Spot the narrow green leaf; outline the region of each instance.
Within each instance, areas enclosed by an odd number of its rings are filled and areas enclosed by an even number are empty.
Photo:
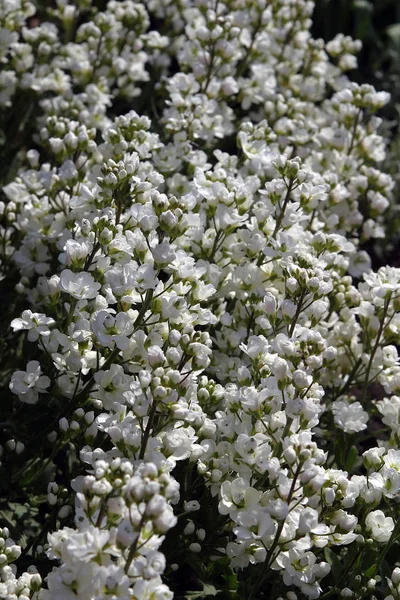
[[[369,567],[365,573],[365,577],[369,579],[370,578],[374,576],[375,574],[376,569],[377,565],[375,564],[373,564],[370,568]]]
[[[339,559],[332,549],[328,547],[324,547],[324,554],[326,561],[330,564],[332,576],[335,584],[339,584],[342,577],[343,571],[343,567]]]

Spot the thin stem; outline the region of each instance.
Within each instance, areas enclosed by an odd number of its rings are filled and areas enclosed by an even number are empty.
[[[362,361],[360,357],[354,365],[352,370],[349,375],[347,380],[343,387],[340,389],[336,397],[338,397],[342,395],[348,390],[352,383],[355,378],[356,375],[359,368],[362,364]]]
[[[143,437],[142,441],[139,455],[139,459],[143,459],[144,457],[151,430],[153,425],[155,415],[157,406],[157,404],[153,399],[153,403],[151,407],[146,427]]]
[[[61,449],[65,442],[61,439],[61,443],[57,444],[54,448],[50,455],[42,464],[42,465],[33,475],[23,482],[25,486],[27,486],[38,478],[44,472],[55,456]],[[16,472],[12,478],[13,482],[17,478],[19,478],[25,470],[25,467],[20,470]]]
[[[153,289],[149,289],[148,291],[147,289],[146,297],[144,301],[137,317],[134,323],[134,330],[136,331],[140,326],[142,322],[142,320],[145,314],[149,308],[151,304],[152,298],[153,300],[154,291]]]
[[[291,337],[292,337],[295,327],[301,311],[303,302],[306,295],[306,291],[304,288],[303,290],[300,297],[294,317],[288,332],[290,338]]]
[[[376,353],[379,346],[380,340],[385,324],[385,320],[390,302],[391,296],[390,293],[388,297],[385,301],[382,318],[374,346],[371,353],[367,367],[365,377],[362,394],[361,401],[362,405],[365,402],[367,390],[368,389],[370,372],[371,372],[372,364]]]
[[[255,600],[256,596],[266,577],[267,577],[269,568],[272,563],[271,559],[275,550],[279,543],[279,539],[283,529],[286,519],[284,518],[281,522],[276,532],[274,540],[267,554],[265,561],[266,567],[261,570],[258,578],[249,595],[248,600]],[[288,496],[287,500],[287,504],[289,505],[293,494],[295,489],[296,482],[301,470],[303,463],[299,462],[294,476],[292,482]]]
[[[285,214],[286,208],[289,202],[291,192],[292,192],[294,180],[290,178],[288,185],[286,194],[279,214],[277,218],[274,230],[272,236],[273,239],[276,239],[278,233],[282,223]],[[262,263],[264,256],[262,255],[258,260],[258,267]]]
[[[125,566],[125,573],[128,573],[131,564],[136,552],[140,536],[140,533],[144,523],[145,517],[145,515],[143,514],[140,521],[138,530],[138,534],[136,539],[130,548],[127,560]]]
[[[355,118],[352,130],[352,136],[347,154],[349,156],[353,150],[356,136],[356,132],[360,117],[362,113],[362,109],[360,108]]]

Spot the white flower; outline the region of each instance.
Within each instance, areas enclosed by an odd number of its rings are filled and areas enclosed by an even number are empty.
[[[308,507],[301,511],[299,522],[298,530],[299,535],[304,535],[308,533],[317,527],[318,523],[318,514],[316,510]]]
[[[334,415],[334,421],[337,426],[338,427],[347,433],[355,433],[366,429],[369,416],[367,412],[363,408],[359,401],[351,403],[347,400],[336,400],[332,406],[332,411]]]
[[[390,517],[385,517],[385,514],[381,510],[377,510],[369,513],[366,518],[365,521],[367,527],[371,532],[372,538],[378,542],[386,542],[390,539],[392,532],[394,528],[394,520]]]
[[[38,361],[30,361],[27,365],[26,371],[17,371],[13,373],[9,386],[12,392],[18,395],[21,401],[30,404],[35,404],[38,400],[39,393],[46,393],[46,389],[50,386],[51,381],[48,377],[42,375],[41,367]]]
[[[62,272],[60,278],[60,289],[77,299],[91,299],[96,297],[101,287],[101,285],[94,280],[93,276],[86,272],[74,273],[67,269]]]
[[[400,450],[390,449],[389,449],[386,454],[383,458],[385,466],[388,468],[396,470],[400,475]]]
[[[194,444],[197,439],[195,431],[192,427],[179,427],[179,425],[171,431],[167,432],[163,440],[164,445],[167,455],[171,456],[176,460],[184,460],[190,457]]]
[[[172,249],[170,244],[166,242],[157,245],[152,251],[155,263],[160,267],[170,265],[173,261],[175,257],[175,253]]]
[[[225,481],[221,487],[221,499],[219,503],[219,512],[224,515],[228,514],[235,515],[239,508],[248,508],[256,505],[259,501],[261,494],[261,492],[252,487],[249,486],[243,478],[236,478],[233,482]]]
[[[277,357],[271,366],[271,369],[277,380],[280,381],[284,379],[288,376],[288,364],[286,360],[282,358],[278,357]]]
[[[79,240],[71,239],[66,241],[64,248],[65,254],[60,254],[60,262],[68,266],[76,264],[78,266],[83,265],[84,261],[88,255],[90,250],[89,244],[87,240]]]
[[[147,600],[151,598],[159,600],[173,600],[173,594],[165,584],[163,584],[160,577],[156,577],[148,580],[141,579],[134,584],[133,589],[133,597],[139,600]]]
[[[382,476],[384,480],[383,494],[389,498],[393,498],[397,497],[400,491],[400,472],[396,468],[386,467],[382,469]]]
[[[133,330],[133,323],[129,313],[118,313],[115,317],[105,310],[101,310],[96,315],[94,320],[91,324],[92,330],[94,334],[101,344],[106,347],[110,347],[114,341],[116,345],[121,351],[129,347],[129,337]]]
[[[118,402],[121,404],[125,404],[125,392],[129,389],[131,382],[131,377],[125,374],[123,368],[119,365],[111,364],[110,369],[106,371],[102,370],[98,371],[94,376],[95,381],[99,384],[99,389],[96,395],[102,402],[103,406],[106,410],[110,410],[112,407],[114,402]]]
[[[383,456],[385,453],[385,448],[380,448],[376,447],[368,450],[363,453],[363,457],[364,463],[368,469],[374,469],[379,470],[383,463]]]
[[[28,335],[27,337],[30,342],[38,341],[39,336],[50,336],[50,331],[49,326],[55,325],[55,320],[41,313],[33,313],[29,310],[24,310],[21,318],[16,318],[10,323],[14,331],[28,330]]]
[[[64,542],[64,547],[62,551],[68,554],[73,561],[78,561],[89,562],[105,553],[118,556],[119,552],[113,544],[116,534],[116,530],[107,531],[99,529],[93,526],[89,526],[84,532],[70,532],[67,539]]]
[[[222,532],[205,531],[194,518],[177,529],[177,551],[183,545],[195,554],[205,572],[218,553],[235,569],[267,561],[277,574],[273,592],[296,600],[295,585],[301,597],[318,598],[329,565],[317,560],[326,545],[349,545],[359,538],[356,516],[396,501],[400,490],[399,397],[359,403],[344,395],[329,403],[329,395],[369,376],[391,393],[400,393],[400,367],[396,345],[400,332],[399,268],[385,267],[374,273],[363,240],[383,236],[384,212],[393,195],[394,181],[372,164],[385,156],[386,145],[379,131],[381,120],[370,115],[388,101],[388,95],[350,81],[343,73],[355,65],[360,44],[341,34],[328,44],[310,37],[312,0],[247,1],[169,0],[41,3],[40,22],[27,27],[36,7],[30,0],[4,0],[0,38],[0,105],[10,105],[15,92],[35,93],[41,111],[28,123],[35,150],[23,149],[27,159],[4,189],[7,202],[0,202],[0,279],[18,271],[17,298],[31,308],[11,322],[14,332],[24,330],[37,347],[22,348],[35,358],[40,351],[60,396],[77,401],[60,406],[54,398],[55,431],[48,436],[51,444],[69,437],[65,451],[80,456],[82,474],[71,484],[76,497],[74,526],[49,532],[48,559],[59,561],[39,595],[41,600],[135,599],[171,600],[173,594],[160,578],[174,550],[175,511],[208,511],[201,486],[218,502]],[[363,432],[377,405],[389,434],[381,445],[364,453],[365,474],[352,476],[333,467],[335,434]],[[9,387],[22,401],[34,403],[51,383],[35,360],[13,374]],[[0,570],[0,598],[37,597],[28,572],[18,576],[8,564]],[[364,534],[387,541],[394,523],[378,510],[367,516]],[[158,111],[153,121],[133,111],[119,116],[121,106],[143,105],[143,88]],[[48,499],[62,519],[73,506],[57,506],[63,497],[50,484]],[[21,410],[21,431],[30,439],[30,412]],[[18,422],[13,439],[5,440],[4,452],[18,452]],[[3,530],[0,534],[0,564],[11,551]],[[154,31],[154,23],[169,23],[169,38]],[[244,596],[249,593],[254,574],[242,580]],[[168,580],[176,587],[175,565],[169,565]],[[179,502],[179,484],[170,473],[177,468],[183,500]],[[367,593],[375,586],[372,579],[365,582]],[[180,550],[175,559],[182,564],[186,558]],[[357,594],[346,587],[342,595]],[[333,419],[335,432],[326,431]]]
[[[372,503],[376,503],[380,501],[382,497],[382,492],[384,484],[383,478],[380,473],[371,473],[368,477],[362,476],[353,476],[352,479],[357,485],[359,488],[359,492],[362,499],[368,504]]]
[[[143,573],[146,579],[150,579],[160,575],[164,572],[166,563],[165,556],[160,552],[154,550],[149,552],[146,556],[147,563]]]

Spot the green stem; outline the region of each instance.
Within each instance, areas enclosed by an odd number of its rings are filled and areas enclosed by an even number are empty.
[[[67,317],[64,328],[64,331],[68,332],[68,328],[72,321],[74,314],[75,308],[77,303],[77,299],[72,299],[70,305],[69,311]]]
[[[356,132],[359,121],[362,111],[361,107],[356,116],[353,126],[352,132],[352,136],[347,154],[349,156],[353,150],[356,136]]]
[[[295,327],[301,311],[303,302],[306,295],[306,291],[304,288],[303,290],[300,297],[294,317],[288,332],[290,338],[291,337],[292,337]]]
[[[53,449],[49,457],[43,462],[41,467],[33,475],[23,482],[25,486],[27,486],[38,478],[44,472],[55,456],[60,450],[64,444],[64,440],[60,440],[62,441],[56,445]],[[25,466],[13,475],[12,480],[14,481],[21,476],[26,469],[26,466]]]
[[[143,437],[142,441],[139,455],[139,459],[143,459],[145,454],[146,449],[150,434],[153,424],[157,406],[157,404],[153,399],[153,403],[151,407],[146,427]]]
[[[276,221],[276,223],[272,236],[273,239],[276,239],[278,233],[281,226],[290,197],[290,195],[292,188],[293,182],[294,181],[290,180],[287,190],[287,192],[282,205],[282,208]]]
[[[385,324],[385,320],[390,302],[391,295],[390,293],[388,297],[385,301],[382,318],[373,349],[370,356],[366,371],[361,400],[361,404],[364,404],[369,383],[369,378],[374,358],[377,351],[384,328]]]
[[[347,380],[343,387],[340,389],[335,399],[340,396],[344,394],[350,387],[356,375],[359,368],[362,364],[362,360],[358,359],[349,375]]]
[[[135,331],[139,328],[142,323],[142,320],[145,314],[149,308],[153,299],[154,291],[153,289],[149,289],[148,291],[147,289],[146,297],[144,301],[137,317],[134,323],[134,329]]]
[[[264,581],[268,574],[270,565],[276,559],[270,560],[273,556],[274,551],[279,543],[279,539],[283,529],[286,519],[284,518],[279,525],[273,542],[267,554],[265,561],[266,567],[260,571],[259,576],[248,597],[248,600],[255,600],[257,594]],[[287,500],[287,504],[289,505],[295,488],[296,482],[301,470],[303,462],[299,462],[295,473],[292,482],[288,496]]]
[[[145,517],[145,515],[143,514],[140,521],[138,531],[138,535],[136,539],[130,548],[127,560],[125,566],[125,573],[128,573],[129,569],[136,552],[140,536],[140,533],[144,523]]]

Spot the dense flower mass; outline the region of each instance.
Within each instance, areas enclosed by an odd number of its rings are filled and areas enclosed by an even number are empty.
[[[0,103],[5,119],[15,118],[13,131],[29,130],[29,139],[18,148],[18,169],[10,169],[3,183],[0,238],[1,277],[13,287],[20,313],[11,315],[10,351],[24,347],[7,383],[12,393],[11,417],[22,421],[4,443],[1,458],[13,504],[33,502],[41,527],[24,520],[24,537],[13,543],[18,530],[0,529],[0,598],[12,600],[164,600],[213,596],[245,600],[288,598],[400,598],[398,558],[400,478],[400,268],[384,267],[373,273],[365,242],[384,236],[383,214],[391,201],[394,182],[379,168],[386,154],[377,113],[388,101],[388,94],[350,81],[345,72],[355,67],[360,44],[341,34],[327,44],[310,36],[313,3],[307,0],[82,0],[45,3],[22,0],[0,0]],[[29,112],[12,113],[12,105],[22,99]]]

